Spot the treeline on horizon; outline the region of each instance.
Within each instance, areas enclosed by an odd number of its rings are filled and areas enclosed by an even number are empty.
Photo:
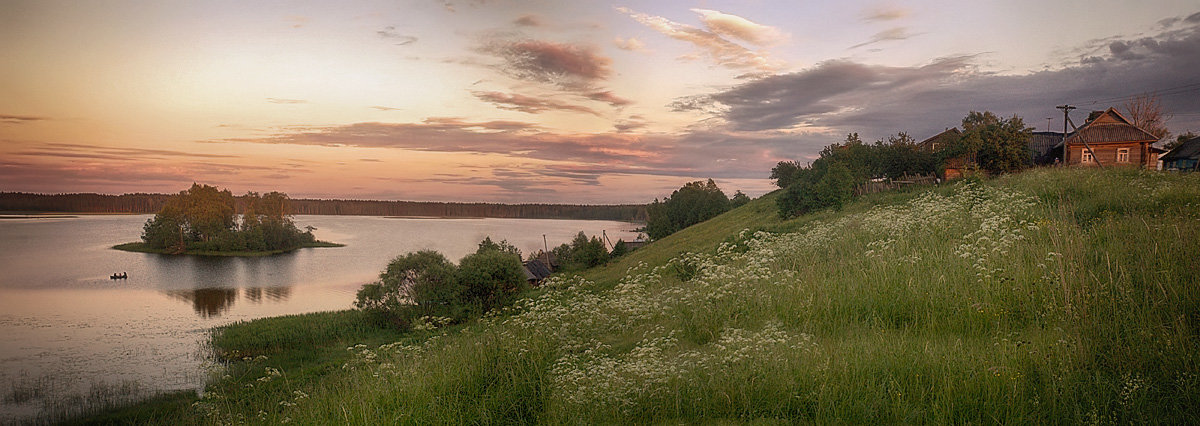
[[[290,199],[291,214],[304,215],[416,216],[439,217],[465,217],[645,221],[646,205],[583,205],[561,204],[515,204],[360,200],[348,200]],[[114,195],[87,193],[63,194],[43,194],[12,192],[0,192],[0,211],[15,212],[127,213],[152,214],[161,210],[170,195],[141,193]],[[235,196],[237,212],[242,213],[246,206],[245,196]]]

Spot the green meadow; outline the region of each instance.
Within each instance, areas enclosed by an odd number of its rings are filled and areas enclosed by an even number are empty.
[[[226,367],[216,371],[200,399],[171,396],[97,414],[84,421],[180,424],[335,424],[922,423],[1195,423],[1200,391],[1200,176],[1137,170],[1043,169],[983,181],[975,180],[860,197],[839,211],[823,211],[789,220],[779,220],[773,194],[653,243],[607,265],[576,276],[557,276],[507,309],[461,325],[417,324],[411,332],[399,332],[360,312],[348,311],[263,319],[214,330],[211,344]]]

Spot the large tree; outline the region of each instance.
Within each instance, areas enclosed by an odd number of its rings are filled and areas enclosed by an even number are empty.
[[[1160,139],[1167,137],[1170,133],[1164,123],[1170,118],[1170,114],[1166,113],[1163,107],[1159,95],[1149,93],[1136,96],[1127,102],[1125,106],[1127,117],[1134,125],[1150,133]]]
[[[213,186],[195,184],[190,188],[170,197],[158,214],[144,225],[142,240],[152,248],[182,253],[188,250],[213,251],[261,251],[293,249],[314,241],[313,235],[297,229],[290,215],[287,195],[279,192],[272,192],[262,195],[252,192],[241,198],[245,207],[239,225],[236,215],[235,197],[227,190],[220,190]]]
[[[989,111],[980,112],[972,111],[962,120],[963,133],[957,148],[969,159],[973,159],[979,167],[992,173],[1002,173],[1020,170],[1028,166],[1031,160],[1028,144],[1032,129],[1026,126],[1021,118],[1015,115],[1010,118],[1003,119]]]
[[[677,231],[716,216],[730,209],[730,200],[720,189],[713,180],[689,182],[661,202],[656,199],[647,209],[649,217],[646,227],[647,234],[653,239],[660,239]]]

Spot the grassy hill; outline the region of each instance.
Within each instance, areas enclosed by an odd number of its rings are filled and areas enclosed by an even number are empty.
[[[397,334],[352,311],[277,318],[230,326],[214,334],[214,345],[236,363],[193,405],[169,399],[92,418],[178,423],[180,416],[202,423],[403,424],[458,423],[657,423],[700,422],[935,423],[1194,422],[1200,389],[1200,176],[1129,170],[1072,170],[1037,170],[993,180],[863,197],[840,212],[829,211],[785,221],[777,219],[772,195],[649,245],[606,267],[550,282],[510,309],[471,324]]]

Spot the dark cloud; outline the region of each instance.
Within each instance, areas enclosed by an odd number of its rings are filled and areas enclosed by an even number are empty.
[[[382,38],[392,41],[395,45],[402,46],[408,45],[418,41],[418,37],[397,33],[395,26],[388,26],[381,30],[375,32]]]
[[[223,158],[238,158],[232,155],[201,153],[195,153],[167,150],[94,146],[63,143],[47,143],[37,145],[27,150],[19,152],[16,155],[24,155],[48,157],[79,158],[88,158],[113,160],[132,159],[151,160],[155,159],[174,158],[214,159]]]
[[[861,15],[863,21],[870,22],[888,21],[897,20],[905,17],[911,14],[909,10],[896,7],[876,7],[870,9],[864,10]]]
[[[611,74],[611,59],[598,53],[594,48],[587,46],[528,39],[516,41],[491,41],[479,49],[481,52],[495,56],[503,60],[498,69],[511,77],[522,80],[555,85],[561,88],[572,90],[586,89],[601,81],[606,80]]]
[[[479,99],[493,104],[502,109],[517,111],[534,114],[550,111],[563,111],[578,112],[599,115],[596,111],[586,107],[541,97],[533,97],[516,94],[511,94],[496,92],[473,91],[472,94]]]
[[[384,106],[372,106],[369,108],[375,109],[381,111],[392,111],[401,110],[401,108],[390,107]]]
[[[275,98],[266,98],[267,101],[271,103],[282,104],[304,104],[309,102],[306,100],[295,99]]]
[[[619,133],[625,133],[641,129],[647,127],[648,124],[642,116],[638,115],[633,115],[625,119],[617,120],[613,126],[615,131]]]
[[[544,25],[543,20],[539,15],[532,14],[528,14],[520,17],[514,20],[513,23],[518,26],[527,27],[538,27]]]
[[[432,118],[420,123],[357,123],[349,125],[314,128],[281,133],[272,137],[230,140],[235,142],[405,149],[436,152],[497,154],[514,158],[557,162],[559,166],[546,168],[560,178],[582,179],[608,175],[638,175],[678,177],[763,178],[769,169],[779,160],[799,158],[829,143],[829,135],[805,135],[783,132],[767,132],[699,131],[680,135],[621,133],[622,129],[629,130],[644,127],[643,117],[633,115],[614,124],[617,131],[610,133],[555,133],[546,131],[528,123],[507,121],[471,122],[456,118]],[[553,176],[547,171],[541,171],[542,176]]]
[[[595,101],[607,103],[615,107],[627,106],[633,102],[631,100],[619,97],[614,94],[610,91],[597,91],[582,95],[586,98]]]
[[[895,27],[879,32],[872,36],[870,40],[850,47],[850,49],[855,49],[861,47],[886,41],[893,41],[904,40],[919,35],[910,33],[906,27]]]
[[[841,132],[862,132],[867,139],[906,130],[918,138],[957,124],[970,110],[988,110],[1005,115],[1017,114],[1025,118],[1027,124],[1035,125],[1046,117],[1061,117],[1053,107],[1067,102],[1086,110],[1121,106],[1129,97],[1142,93],[1161,93],[1166,110],[1179,115],[1167,126],[1180,129],[1197,128],[1195,113],[1200,112],[1200,83],[1195,70],[1200,69],[1200,26],[1193,26],[1185,31],[1173,31],[1153,37],[1105,41],[1109,51],[1080,57],[1077,64],[1060,69],[1020,75],[1000,75],[975,71],[975,57],[968,56],[939,59],[928,65],[915,67],[885,67],[846,61],[829,61],[799,72],[770,77],[746,83],[712,95],[682,99],[673,105],[676,109],[691,110],[707,108],[735,129],[760,131],[806,125]]]
[[[49,118],[34,116],[16,115],[0,114],[0,123],[5,124],[22,124],[31,122],[47,120]]]
[[[474,8],[487,3],[489,0],[468,0],[462,1],[440,0],[436,0],[436,2],[442,4],[445,9],[450,12],[456,12],[459,4],[465,4],[470,7]]]

